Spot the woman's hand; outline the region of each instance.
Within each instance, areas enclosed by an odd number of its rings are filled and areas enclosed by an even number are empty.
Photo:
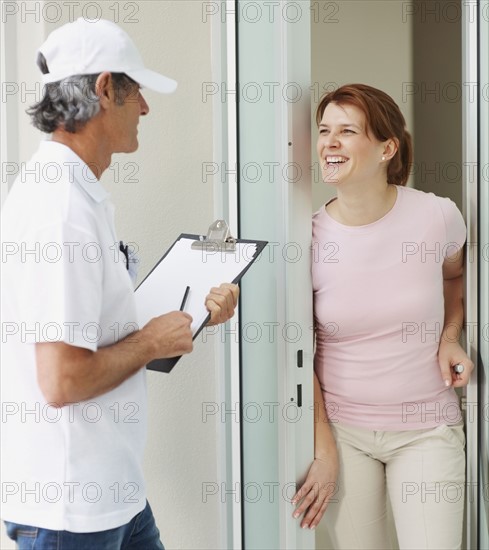
[[[447,386],[460,387],[466,386],[468,384],[474,365],[458,342],[450,342],[442,339],[439,347],[438,358],[442,377]],[[453,367],[458,364],[462,364],[464,368],[463,372],[459,374],[454,371]]]
[[[293,514],[293,518],[297,518],[304,514],[304,516],[301,522],[301,527],[313,529],[318,525],[331,499],[337,492],[338,459],[336,449],[328,453],[327,458],[316,458],[309,469],[305,482],[291,500],[294,505],[299,504]]]

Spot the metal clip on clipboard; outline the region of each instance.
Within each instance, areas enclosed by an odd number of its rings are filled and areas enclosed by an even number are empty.
[[[229,226],[225,220],[217,220],[209,226],[208,232],[206,237],[201,236],[199,241],[193,241],[191,248],[194,250],[199,250],[209,252],[236,252],[236,239],[230,235]]]

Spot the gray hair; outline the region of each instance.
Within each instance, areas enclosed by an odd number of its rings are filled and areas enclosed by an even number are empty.
[[[43,98],[26,111],[31,118],[32,124],[42,132],[51,133],[61,127],[68,132],[73,133],[80,129],[91,119],[97,115],[100,109],[99,98],[94,88],[99,74],[74,75],[57,82],[45,84]],[[127,75],[120,73],[111,73],[116,97],[116,104],[121,105],[137,84]],[[37,63],[43,74],[49,73],[46,61],[42,53],[38,53]]]

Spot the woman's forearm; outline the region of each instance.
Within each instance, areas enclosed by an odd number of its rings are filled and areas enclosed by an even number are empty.
[[[315,458],[320,459],[326,459],[330,456],[332,452],[336,452],[336,445],[327,414],[326,408],[323,395],[317,375],[314,372],[314,440]]]

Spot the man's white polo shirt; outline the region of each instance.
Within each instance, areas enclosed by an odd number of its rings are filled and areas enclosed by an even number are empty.
[[[107,194],[90,169],[71,149],[54,142],[42,142],[38,151],[21,171],[5,203],[2,214],[2,352],[1,375],[2,416],[1,431],[2,518],[8,521],[57,530],[85,532],[106,530],[125,524],[145,507],[146,499],[142,471],[142,457],[146,433],[146,391],[145,368],[113,390],[91,400],[56,408],[45,401],[37,383],[34,342],[58,341],[93,350],[113,344],[137,329],[133,287],[114,229],[113,208]]]

